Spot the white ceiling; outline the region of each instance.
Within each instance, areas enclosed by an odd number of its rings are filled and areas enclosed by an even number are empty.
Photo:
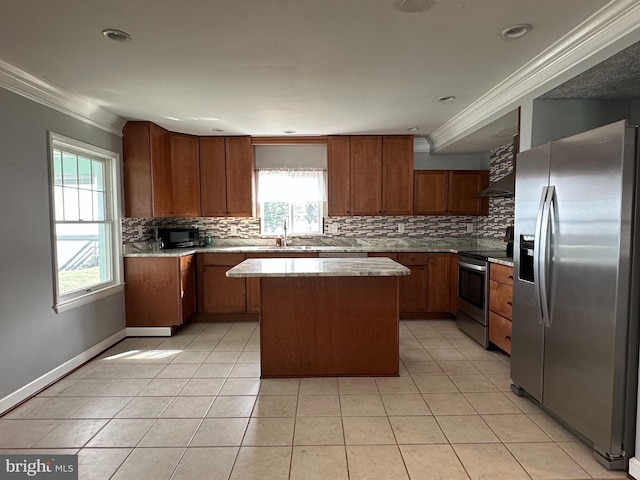
[[[125,119],[151,120],[171,130],[210,136],[214,127],[225,130],[223,134],[282,135],[284,130],[294,130],[300,135],[337,134],[407,133],[409,126],[420,128],[413,134],[427,136],[609,2],[604,0],[436,0],[428,10],[417,13],[400,12],[395,6],[397,0],[130,0],[20,0],[4,6],[0,20],[0,57]],[[479,143],[467,142],[466,150],[485,150],[489,136],[497,147],[514,133],[513,113],[492,125],[493,130],[477,134]],[[499,32],[517,23],[530,23],[534,30],[518,40],[505,40]],[[105,28],[118,28],[131,34],[134,40],[124,43],[111,42],[100,33]],[[448,103],[437,102],[438,96],[454,95],[457,99]]]

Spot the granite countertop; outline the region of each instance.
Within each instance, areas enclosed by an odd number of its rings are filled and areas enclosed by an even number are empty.
[[[401,276],[410,275],[410,270],[389,258],[381,257],[365,258],[288,258],[248,259],[233,267],[225,273],[227,277],[329,277],[378,276]]]
[[[448,253],[457,253],[462,250],[470,250],[479,248],[490,249],[500,249],[505,247],[503,242],[495,240],[470,237],[462,238],[442,238],[399,239],[379,238],[345,239],[340,241],[328,239],[315,239],[313,245],[305,245],[299,239],[295,239],[296,244],[285,247],[276,247],[271,240],[260,239],[252,240],[235,240],[217,241],[214,246],[191,248],[162,250],[157,252],[149,251],[146,243],[124,245],[124,257],[180,257],[197,253],[295,253],[318,253],[322,252],[331,253],[405,252]]]
[[[488,260],[489,262],[498,264],[506,266],[513,267],[514,265],[513,258],[511,257],[499,258],[489,257]]]

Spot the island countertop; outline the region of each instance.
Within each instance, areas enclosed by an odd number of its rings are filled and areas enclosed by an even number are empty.
[[[353,277],[378,276],[401,276],[410,275],[410,269],[386,257],[368,257],[364,258],[274,258],[262,259],[256,258],[248,259],[233,267],[225,273],[227,277]]]

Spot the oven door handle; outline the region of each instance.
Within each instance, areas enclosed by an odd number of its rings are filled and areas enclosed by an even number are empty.
[[[467,269],[482,272],[486,272],[486,266],[467,263],[459,260],[458,262],[458,266]]]

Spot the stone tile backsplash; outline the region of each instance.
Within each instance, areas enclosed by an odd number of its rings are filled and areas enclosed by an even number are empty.
[[[358,237],[383,238],[400,238],[481,237],[502,240],[506,226],[513,225],[514,197],[490,198],[488,217],[456,216],[383,216],[325,217],[323,230],[326,238],[354,238]],[[217,239],[260,239],[260,218],[228,217],[199,217],[197,218],[124,218],[122,222],[123,243],[143,242],[152,239],[155,227],[192,227],[199,228],[203,235],[208,234]],[[513,169],[513,145],[509,144],[490,151],[490,182],[492,183],[501,178]],[[231,226],[236,226],[237,234],[231,235]],[[399,224],[404,228],[404,233],[399,233]],[[467,233],[470,225],[473,232]]]

